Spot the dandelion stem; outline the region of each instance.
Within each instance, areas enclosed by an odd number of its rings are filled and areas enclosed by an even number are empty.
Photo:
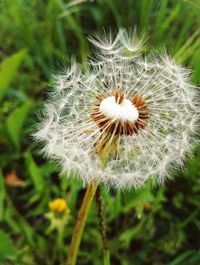
[[[97,212],[98,217],[99,221],[99,231],[100,231],[103,248],[103,264],[110,264],[110,254],[108,248],[107,242],[106,229],[105,215],[104,211],[104,207],[103,205],[101,191],[100,186],[98,186],[96,192],[95,196]]]
[[[99,221],[99,228],[101,236],[103,248],[103,250],[107,250],[108,249],[107,244],[106,227],[105,221],[104,208],[103,206],[101,192],[100,187],[97,187],[96,193],[95,196],[97,211],[97,213]]]
[[[82,235],[88,213],[95,194],[98,184],[96,180],[94,180],[88,185],[84,198],[82,205],[77,218],[73,232],[72,238],[69,251],[68,254],[67,263],[65,264],[70,265],[75,265],[81,240]]]

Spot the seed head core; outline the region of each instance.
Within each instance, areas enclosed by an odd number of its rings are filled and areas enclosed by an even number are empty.
[[[137,134],[139,129],[144,129],[147,125],[146,121],[145,121],[148,117],[148,109],[146,104],[144,100],[141,96],[137,95],[131,95],[127,96],[123,94],[121,90],[116,90],[111,93],[106,95],[102,94],[97,95],[96,100],[95,106],[92,113],[92,118],[101,130],[104,133],[113,135],[117,136],[124,135],[130,135]]]
[[[100,112],[106,116],[107,117],[112,119],[113,120],[119,120],[123,122],[130,121],[130,122],[134,122],[138,119],[139,115],[139,113],[137,109],[132,103],[129,99],[124,98],[121,104],[117,103],[114,96],[109,96],[101,101],[99,108]]]

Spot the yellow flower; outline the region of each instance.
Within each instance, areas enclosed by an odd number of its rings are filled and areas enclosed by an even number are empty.
[[[56,213],[68,213],[69,215],[70,211],[70,210],[68,206],[66,201],[64,199],[60,198],[57,198],[49,202],[49,206],[50,210],[51,210]]]

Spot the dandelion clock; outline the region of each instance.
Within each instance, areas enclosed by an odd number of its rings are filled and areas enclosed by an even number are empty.
[[[44,148],[46,154],[60,163],[64,171],[70,175],[70,171],[76,172],[85,185],[95,179],[109,187],[117,189],[129,189],[133,187],[138,187],[150,180],[159,183],[169,176],[172,170],[183,164],[185,156],[191,152],[195,139],[195,131],[197,124],[198,113],[197,94],[196,89],[190,83],[189,71],[178,65],[165,54],[152,54],[146,57],[140,54],[142,40],[137,40],[134,34],[129,34],[125,31],[121,30],[114,39],[111,34],[106,38],[91,38],[90,40],[97,48],[95,57],[88,64],[88,71],[83,73],[77,63],[73,61],[70,68],[64,70],[59,74],[55,76],[55,87],[52,91],[43,113],[43,117],[35,137],[46,144]]]

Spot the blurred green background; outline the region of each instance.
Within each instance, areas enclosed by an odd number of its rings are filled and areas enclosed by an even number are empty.
[[[59,168],[54,164],[44,159],[38,147],[32,140],[30,135],[37,119],[35,114],[42,106],[51,81],[51,74],[64,63],[69,63],[71,55],[75,55],[84,67],[87,56],[91,55],[92,49],[87,39],[88,35],[108,29],[116,30],[120,27],[131,28],[137,27],[139,33],[146,33],[148,38],[146,50],[164,47],[175,59],[193,70],[193,83],[198,85],[200,81],[200,0],[95,0],[91,1],[77,0],[72,1],[52,0],[0,0],[0,127],[0,264],[29,265],[64,265],[76,215],[81,203],[84,193],[80,183],[72,178],[68,180],[59,174]],[[185,167],[174,175],[175,180],[168,182],[162,187],[152,189],[149,185],[137,191],[114,193],[103,189],[103,193],[111,258],[111,264],[134,265],[200,265],[200,259],[200,147],[197,146],[193,158],[188,158]],[[101,240],[99,235],[95,204],[92,204],[82,241],[77,264],[102,264]],[[66,198],[71,212],[62,232],[59,228],[64,216],[50,217],[48,203],[56,197]]]

